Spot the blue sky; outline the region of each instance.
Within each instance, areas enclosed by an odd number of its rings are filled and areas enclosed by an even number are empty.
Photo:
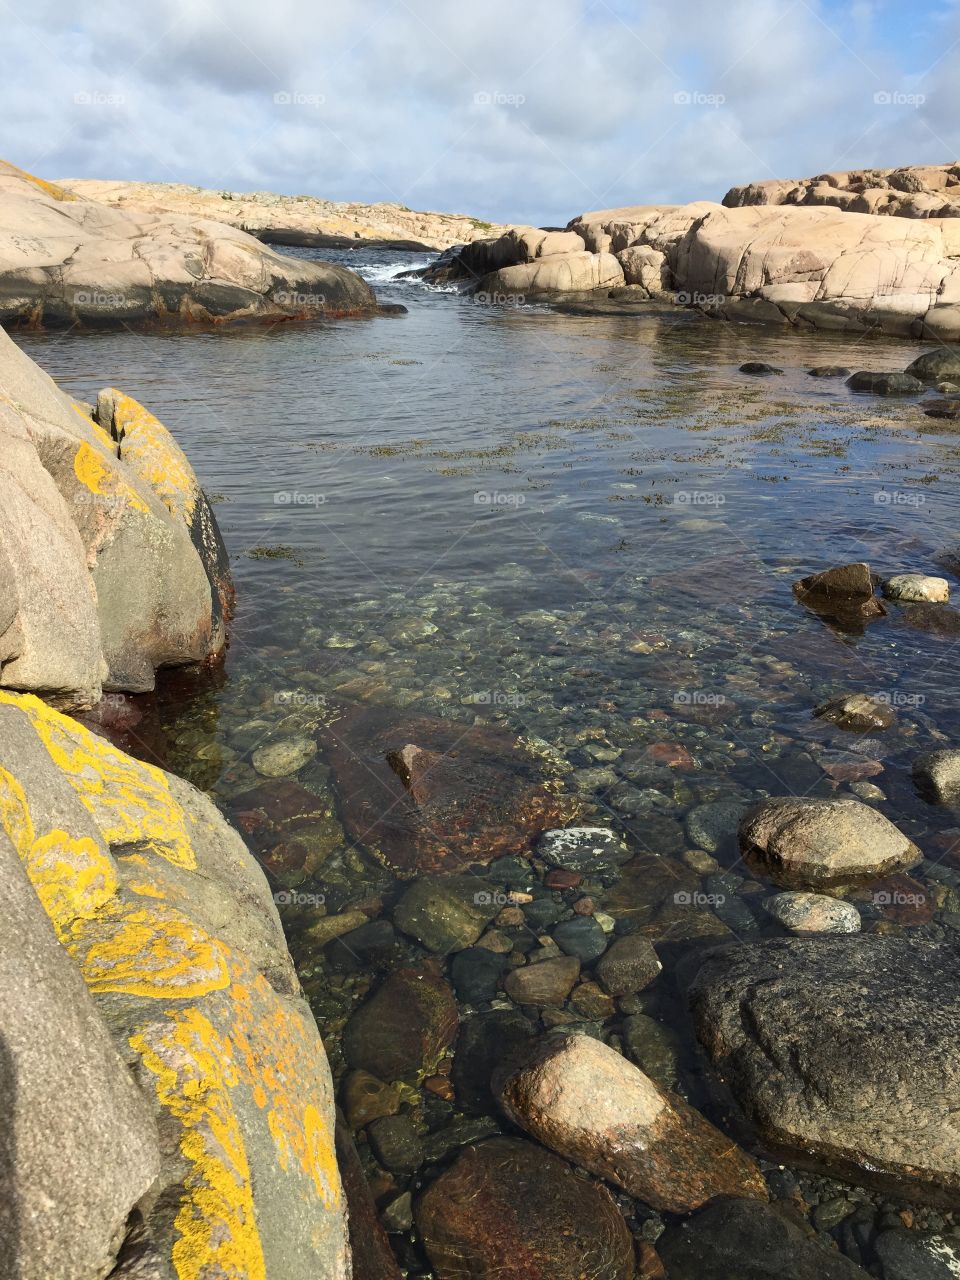
[[[412,207],[463,211],[489,219],[559,224],[585,209],[632,203],[717,199],[734,183],[857,167],[954,161],[960,157],[960,0],[914,3],[862,0],[487,0],[466,8],[443,0],[198,0],[152,0],[148,6],[101,0],[81,14],[68,0],[15,0],[4,5],[5,75],[0,91],[0,155],[44,175],[183,181],[236,190],[265,189],[359,201],[397,200]]]

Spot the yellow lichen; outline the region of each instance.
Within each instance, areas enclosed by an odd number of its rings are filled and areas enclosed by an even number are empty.
[[[71,405],[74,410],[83,420],[86,427],[93,432],[95,436],[112,456],[118,456],[117,447],[107,431],[98,423],[91,419],[88,413],[76,401],[71,400]]]
[[[68,202],[77,201],[79,197],[60,186],[42,179],[4,160],[2,164],[2,169],[30,183],[58,202]]]
[[[135,399],[111,388],[114,396],[114,429],[121,442],[121,454],[125,463],[133,468],[141,479],[145,480],[170,511],[184,520],[188,526],[192,523],[197,494],[197,482],[189,462],[170,432],[160,421]]]
[[[130,485],[126,484],[108,465],[105,457],[98,453],[88,442],[81,442],[74,457],[74,472],[78,480],[94,495],[109,500],[118,500],[123,506],[144,514],[149,514],[149,508]]]

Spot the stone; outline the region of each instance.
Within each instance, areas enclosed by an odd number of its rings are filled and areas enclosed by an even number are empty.
[[[307,1280],[319,1274],[345,1280],[350,1271],[344,1198],[335,1156],[332,1081],[314,1018],[302,997],[269,885],[247,848],[206,796],[181,779],[131,757],[34,697],[0,691],[0,824],[12,842],[70,971],[82,978],[102,1033],[90,1032],[86,1052],[70,1052],[69,1075],[60,1077],[55,1115],[20,1111],[33,1088],[41,1095],[54,1079],[77,1026],[76,984],[64,975],[35,984],[24,1008],[38,1012],[42,998],[61,1002],[32,1034],[55,1030],[55,1041],[31,1069],[16,1107],[19,1157],[46,1150],[30,1130],[39,1122],[58,1138],[55,1163],[17,1191],[57,1178],[55,1196],[31,1223],[20,1222],[18,1273],[25,1277],[101,1275],[136,1259],[164,1276],[188,1264],[199,1274],[217,1270],[227,1248],[250,1272]],[[50,1266],[28,1253],[34,1223],[50,1247],[64,1246]],[[67,1146],[97,1102],[96,1124],[75,1151],[82,1160],[82,1178]],[[104,1058],[93,1081],[88,1071],[106,1036],[114,1045],[116,1071]],[[0,1030],[16,1049],[16,1025],[4,1000]],[[97,1255],[95,1271],[74,1270],[77,1248]],[[124,1103],[122,1124],[116,1109],[132,1085],[141,1101]],[[16,957],[17,973],[28,979],[27,951]],[[73,1243],[59,1241],[57,1222],[73,1232]],[[4,943],[17,916],[5,913]],[[111,1230],[107,1259],[99,1250]]]
[[[737,834],[740,822],[748,807],[744,802],[719,800],[695,806],[686,813],[685,820],[686,834],[691,843],[711,854],[726,854],[736,847]]]
[[[896,601],[943,603],[949,600],[949,583],[945,578],[920,574],[908,574],[895,575],[884,582],[882,588],[885,597]]]
[[[647,245],[640,245],[622,249],[615,255],[622,269],[626,286],[640,286],[648,296],[655,296],[670,289],[672,284],[672,274],[665,254]]]
[[[0,319],[7,327],[30,324],[61,328],[248,320],[280,319],[374,313],[377,304],[372,290],[358,275],[342,267],[276,253],[245,231],[197,216],[107,205],[42,180],[7,163],[0,163],[0,196],[6,240],[0,260]]]
[[[424,1160],[423,1143],[408,1114],[386,1115],[374,1120],[367,1126],[367,1137],[374,1155],[381,1166],[392,1172],[407,1174],[413,1173]]]
[[[676,1089],[680,1076],[679,1064],[682,1053],[682,1044],[677,1033],[669,1027],[646,1014],[636,1013],[624,1018],[620,1032],[626,1056],[662,1089],[668,1091]]]
[[[263,746],[254,751],[252,758],[253,766],[260,775],[269,778],[279,778],[295,774],[316,754],[317,746],[315,740],[304,737],[292,737],[281,739]]]
[[[936,1234],[896,1228],[879,1233],[874,1242],[874,1250],[879,1263],[881,1280],[955,1280],[960,1271],[960,1252],[956,1240],[950,1241]]]
[[[454,1058],[452,1077],[458,1106],[465,1111],[487,1115],[498,1109],[490,1087],[491,1077],[495,1070],[519,1061],[534,1032],[533,1024],[519,1012],[511,1009],[479,1014],[466,1020],[463,1025]]]
[[[412,1229],[413,1225],[412,1193],[408,1191],[403,1193],[384,1207],[381,1216],[381,1222],[386,1231],[393,1233],[404,1233]]]
[[[559,948],[567,955],[576,957],[582,963],[589,964],[603,954],[607,946],[607,939],[601,926],[590,916],[578,916],[577,918],[562,922],[553,931],[553,939]]]
[[[901,617],[912,628],[928,634],[953,640],[960,635],[960,612],[949,605],[918,602],[918,603],[903,603]]]
[[[461,950],[474,944],[498,909],[496,898],[488,883],[469,875],[425,876],[411,885],[405,892],[394,909],[394,923],[405,933],[419,940],[429,950],[444,956]]]
[[[821,379],[837,378],[841,377],[845,378],[849,376],[851,372],[847,367],[836,365],[822,365],[813,367],[807,371],[809,376]]]
[[[917,847],[884,816],[866,804],[852,798],[807,799],[788,797],[763,800],[745,815],[739,830],[740,847],[745,863],[757,874],[766,876],[782,887],[818,889],[855,883],[914,866],[922,857]]]
[[[933,384],[945,379],[955,381],[960,379],[960,348],[941,347],[924,353],[908,365],[905,372],[927,384]]]
[[[656,1245],[671,1280],[758,1280],[866,1280],[868,1273],[778,1208],[750,1200],[724,1198],[713,1203],[693,1217],[669,1226]]]
[[[582,1280],[587,1259],[591,1280],[632,1280],[635,1274],[633,1241],[614,1200],[606,1188],[576,1176],[568,1164],[535,1145],[517,1138],[498,1137],[461,1151],[453,1165],[438,1177],[414,1203],[415,1223],[438,1280]]]
[[[478,946],[465,948],[454,955],[450,968],[450,976],[458,998],[462,1003],[475,1005],[493,1000],[500,986],[501,980],[509,968],[509,962],[505,954]]]
[[[845,599],[860,599],[873,597],[873,579],[868,565],[862,562],[857,562],[821,571],[801,580],[794,584],[794,591],[801,599],[807,596],[827,596]]]
[[[766,900],[763,907],[791,934],[826,933],[857,933],[861,928],[860,914],[854,905],[825,895],[801,892],[789,892],[778,894]]]
[[[783,370],[760,361],[749,361],[739,366],[739,372],[755,376],[769,376],[782,374]]]
[[[405,877],[462,867],[473,862],[485,864],[531,847],[541,832],[577,815],[579,800],[551,789],[557,779],[549,767],[512,735],[500,728],[425,717],[405,717],[393,707],[351,707],[332,729],[321,731],[321,743],[332,769],[347,833],[398,874]],[[412,792],[388,761],[390,756],[412,745],[434,754],[437,763],[420,777]]]
[[[918,792],[931,803],[952,806],[960,806],[960,750],[947,748],[926,753],[916,759],[912,767],[912,777]]]
[[[927,417],[940,420],[953,421],[960,419],[960,399],[952,398],[947,398],[939,400],[931,401],[924,404],[924,412]]]
[[[400,1091],[395,1085],[384,1082],[367,1071],[361,1069],[348,1072],[341,1087],[341,1101],[346,1121],[352,1130],[363,1128],[372,1121],[382,1117],[395,1115],[400,1109],[402,1098]]]
[[[565,829],[544,831],[537,844],[537,855],[552,867],[565,871],[592,874],[608,872],[630,859],[630,854],[620,837],[613,830],[603,827],[573,827]]]
[[[613,998],[602,989],[597,983],[588,981],[581,983],[575,987],[569,998],[569,1005],[581,1016],[590,1020],[605,1021],[615,1014],[615,1004]]]
[[[632,994],[645,988],[658,976],[662,969],[661,963],[653,946],[646,938],[633,934],[615,940],[600,960],[596,970],[598,978],[607,992],[615,998]]]
[[[387,1082],[399,1080],[414,1082],[432,1073],[456,1040],[459,1021],[454,995],[432,962],[418,968],[406,967],[395,970],[351,1016],[343,1031],[343,1050],[345,1059],[352,1067],[361,1068]]]
[[[846,385],[853,390],[885,396],[920,394],[923,390],[923,383],[918,379],[908,374],[896,372],[881,372],[861,371],[853,374],[846,381]]]
[[[841,1178],[884,1189],[908,1180],[911,1199],[960,1204],[960,1135],[955,1120],[960,1100],[960,1064],[953,1048],[960,1029],[960,985],[957,980],[958,947],[909,936],[849,935],[765,940],[709,952],[690,987],[690,1004],[697,1037],[763,1139],[794,1158]]]
[[[507,299],[545,293],[582,292],[615,288],[624,285],[624,273],[618,260],[610,253],[593,253],[582,251],[551,254],[529,263],[507,266],[492,272],[481,279],[475,296],[483,297],[495,302],[500,298]]]
[[[378,1217],[375,1203],[352,1134],[344,1123],[338,1119],[335,1132],[337,1158],[348,1208],[348,1217],[352,1280],[401,1280],[401,1274],[389,1241]],[[130,1280],[141,1280],[138,1276]]]
[[[860,693],[840,694],[816,708],[813,713],[815,717],[828,720],[845,731],[860,733],[884,731],[894,723],[895,716],[889,701],[880,696]]]
[[[766,1198],[766,1187],[755,1163],[678,1096],[665,1091],[613,1049],[590,1036],[552,1035],[539,1042],[519,1069],[498,1073],[492,1084],[509,1119],[556,1153],[620,1187],[657,1210],[679,1213],[688,1212],[725,1193]]]
[[[580,962],[575,956],[564,956],[554,959],[548,959],[510,971],[506,976],[503,983],[506,994],[519,1005],[558,1006],[564,1003],[577,980],[580,972]]]

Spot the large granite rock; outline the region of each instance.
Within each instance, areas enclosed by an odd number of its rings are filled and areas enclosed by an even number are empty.
[[[138,403],[116,391],[102,393],[96,422],[0,331],[0,441],[4,458],[0,481],[0,686],[39,692],[72,706],[92,705],[103,689],[151,690],[158,667],[203,662],[224,649],[226,617],[232,598],[227,559],[214,517],[189,463],[168,431]]]
[[[754,205],[830,206],[846,212],[913,218],[947,218],[960,216],[960,164],[905,166],[894,169],[865,169],[842,172],[831,172],[804,179],[773,179],[732,187],[723,198],[724,206],[732,208]]]
[[[635,1273],[633,1241],[613,1198],[605,1188],[577,1177],[568,1164],[533,1144],[503,1136],[463,1150],[453,1165],[425,1190],[415,1205],[415,1221],[438,1280],[595,1280],[631,1280]]]
[[[15,981],[25,984],[23,1010],[3,1000],[0,1027],[7,1047],[3,1089],[18,1091],[15,1129],[5,1139],[18,1194],[1,1198],[14,1228],[16,1276],[100,1280],[115,1258],[121,1275],[206,1280],[229,1275],[287,1280],[346,1280],[350,1273],[345,1215],[334,1150],[332,1083],[316,1025],[300,992],[268,885],[241,841],[201,792],[157,768],[138,762],[34,697],[0,692],[0,822],[47,920],[21,900],[5,916],[3,943],[17,946],[17,973],[4,964],[3,992]],[[46,1259],[68,1230],[75,1232],[59,1257]],[[16,891],[16,877],[3,873],[0,884]]]
[[[805,939],[775,939],[711,951],[692,983],[690,998],[696,1033],[716,1068],[766,1142],[802,1162],[824,1168],[841,1177],[884,1186],[892,1179],[908,1179],[911,1196],[960,1205],[960,1062],[956,1050],[960,1029],[959,948],[921,939],[848,935]]]
[[[676,1213],[690,1212],[719,1195],[766,1196],[765,1184],[756,1165],[741,1149],[678,1096],[665,1091],[613,1049],[588,1035],[552,1036],[536,1044],[520,1065],[503,1067],[493,1084],[508,1117],[540,1142],[580,1166],[608,1180],[655,1208]]]
[[[375,311],[377,302],[371,289],[358,275],[342,267],[279,255],[245,232],[205,218],[101,204],[0,162],[0,319],[4,324],[54,327],[127,325],[163,321],[190,322],[354,314]]]
[[[582,292],[613,288],[624,285],[623,270],[615,257],[608,253],[591,253],[582,249],[578,251],[553,254],[536,260],[502,268],[481,278],[478,296],[484,295],[495,301],[501,297],[511,298],[544,293]]]

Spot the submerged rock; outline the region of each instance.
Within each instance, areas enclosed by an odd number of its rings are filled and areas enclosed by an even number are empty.
[[[860,733],[883,731],[894,723],[895,715],[888,701],[876,694],[852,693],[839,695],[816,708],[813,713],[815,717],[828,720],[845,731]]]
[[[884,816],[866,804],[848,797],[813,799],[786,797],[761,801],[746,814],[739,829],[740,848],[746,863],[756,872],[783,886],[816,889],[874,878],[915,865],[922,858],[919,849]]]
[[[928,753],[916,759],[912,771],[913,779],[920,794],[932,803],[955,806],[960,804],[960,749],[943,749]]]
[[[920,394],[923,390],[923,383],[918,379],[908,374],[899,372],[885,372],[859,371],[847,379],[846,385],[853,390],[886,396]]]
[[[425,876],[416,882],[405,892],[394,909],[394,921],[403,932],[417,939],[432,952],[445,955],[470,947],[480,936],[487,924],[500,908],[489,885],[476,877],[464,875]]]
[[[469,1148],[417,1200],[414,1210],[417,1227],[438,1280],[584,1280],[632,1280],[635,1274],[633,1241],[614,1200],[606,1188],[576,1176],[568,1164],[534,1144],[516,1138],[498,1137]]]
[[[854,935],[811,939],[775,939],[710,952],[692,984],[690,998],[696,1033],[720,1074],[767,1142],[840,1177],[887,1187],[892,1179],[905,1179],[913,1197],[960,1205],[960,1058],[955,1051],[960,1033],[960,952],[956,946],[911,938]]]
[[[509,1118],[545,1145],[584,1168],[614,1183],[658,1210],[686,1213],[723,1194],[767,1197],[764,1182],[754,1161],[678,1096],[667,1093],[613,1049],[589,1036],[553,1036],[539,1042],[523,1065],[514,1071],[501,1072],[494,1080],[494,1088]]]
[[[579,976],[581,962],[574,956],[563,955],[554,959],[541,960],[509,972],[504,981],[504,990],[518,1005],[559,1006],[565,1002]]]
[[[844,366],[834,365],[823,365],[813,367],[807,371],[809,376],[821,379],[845,377],[850,375],[850,369]]]
[[[432,961],[419,968],[404,967],[391,974],[351,1017],[343,1031],[343,1052],[348,1063],[388,1082],[399,1080],[415,1081],[432,1072],[456,1039],[459,1021],[457,1006],[451,990]]]
[[[317,748],[315,740],[304,737],[291,737],[280,739],[260,747],[253,752],[252,759],[253,765],[259,775],[270,778],[278,778],[295,774],[316,754]]]
[[[631,855],[620,836],[613,830],[603,827],[573,827],[565,829],[545,831],[537,843],[537,854],[551,866],[567,871],[601,873],[610,871],[628,860]]]
[[[597,975],[605,990],[614,997],[620,997],[634,993],[648,986],[663,969],[653,945],[649,940],[638,935],[629,935],[615,941],[601,958],[597,966]]]
[[[926,416],[936,419],[955,421],[960,419],[960,399],[950,398],[928,402],[924,407],[924,412]]]
[[[577,813],[578,801],[560,793],[557,777],[517,739],[502,729],[424,717],[401,718],[393,708],[352,708],[322,739],[333,772],[347,831],[401,876],[461,867],[470,861],[486,864],[503,855],[528,849],[543,830],[569,820]]]
[[[943,347],[924,353],[907,366],[905,373],[925,383],[934,384],[945,379],[953,381],[960,381],[960,351],[956,347]]]
[[[739,366],[739,372],[756,376],[769,376],[782,374],[784,370],[759,361],[749,361]]]
[[[788,932],[796,934],[821,933],[852,933],[860,931],[860,914],[854,905],[825,895],[801,892],[786,892],[767,899],[763,906]]]

